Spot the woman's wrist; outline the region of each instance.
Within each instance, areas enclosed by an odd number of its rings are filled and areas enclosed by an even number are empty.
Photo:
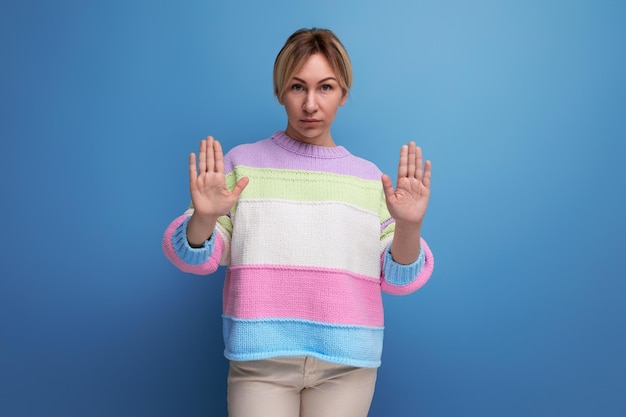
[[[217,222],[217,217],[213,216],[201,216],[194,212],[189,220],[187,224],[187,240],[190,246],[195,247],[200,247],[205,244],[203,243],[210,238]]]

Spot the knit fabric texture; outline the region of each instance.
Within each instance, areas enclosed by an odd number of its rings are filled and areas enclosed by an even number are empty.
[[[201,248],[190,248],[186,235],[187,222],[193,211],[192,207],[170,224],[163,237],[163,252],[182,271],[197,274],[211,274],[221,265],[228,265],[223,293],[223,329],[226,357],[231,360],[257,360],[283,356],[311,356],[329,362],[359,367],[379,367],[381,362],[384,325],[382,291],[401,296],[416,291],[430,278],[434,264],[433,256],[425,241],[421,239],[421,252],[416,262],[407,266],[396,263],[389,252],[395,225],[387,209],[381,181],[381,172],[373,163],[350,154],[343,146],[323,147],[295,141],[280,131],[268,139],[235,147],[225,157],[226,183],[230,190],[244,176],[251,180],[229,215],[220,217],[213,235]]]

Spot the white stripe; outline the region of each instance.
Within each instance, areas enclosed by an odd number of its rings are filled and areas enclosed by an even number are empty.
[[[216,229],[223,241],[224,246],[220,261],[220,265],[225,266],[230,265],[230,260],[231,250],[230,252],[231,244],[230,233],[219,223],[216,224]]]
[[[387,248],[387,247],[391,245],[393,239],[393,235],[389,235],[384,239],[380,241],[380,253],[382,254]]]
[[[268,264],[336,268],[378,279],[380,275],[380,220],[378,214],[343,203],[333,202],[303,202],[267,199],[240,199],[233,221],[234,226],[231,247],[231,266],[257,264]]]

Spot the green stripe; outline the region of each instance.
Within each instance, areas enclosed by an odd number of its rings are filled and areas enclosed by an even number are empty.
[[[229,234],[232,234],[233,226],[231,220],[228,216],[220,216],[217,221],[224,229],[228,231]]]
[[[240,198],[261,198],[284,199],[299,201],[313,201],[317,202],[328,201],[347,203],[373,212],[380,213],[382,194],[382,186],[380,181],[360,179],[352,176],[312,171],[258,168],[239,166],[226,176],[226,184],[229,189],[233,188],[237,180],[242,177],[249,177],[250,181]]]
[[[380,238],[381,241],[388,237],[390,235],[394,233],[395,229],[395,222],[393,222],[385,228],[382,232]]]

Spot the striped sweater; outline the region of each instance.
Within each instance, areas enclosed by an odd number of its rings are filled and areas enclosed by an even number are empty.
[[[223,292],[223,329],[226,357],[231,360],[256,360],[282,356],[311,356],[334,363],[360,367],[379,367],[383,342],[383,314],[382,291],[398,295],[408,294],[420,288],[430,277],[433,267],[433,256],[423,239],[418,260],[410,265],[401,265],[393,261],[389,251],[395,224],[386,207],[379,169],[370,162],[352,155],[343,147],[322,147],[295,141],[280,131],[269,138],[255,143],[237,146],[225,156],[226,183],[230,190],[243,175],[251,180],[229,214],[220,218],[211,238],[200,248],[191,248],[187,242],[186,226],[193,207],[173,221],[166,230],[163,240],[164,254],[182,271],[198,274],[211,274],[221,265],[228,265]]]

